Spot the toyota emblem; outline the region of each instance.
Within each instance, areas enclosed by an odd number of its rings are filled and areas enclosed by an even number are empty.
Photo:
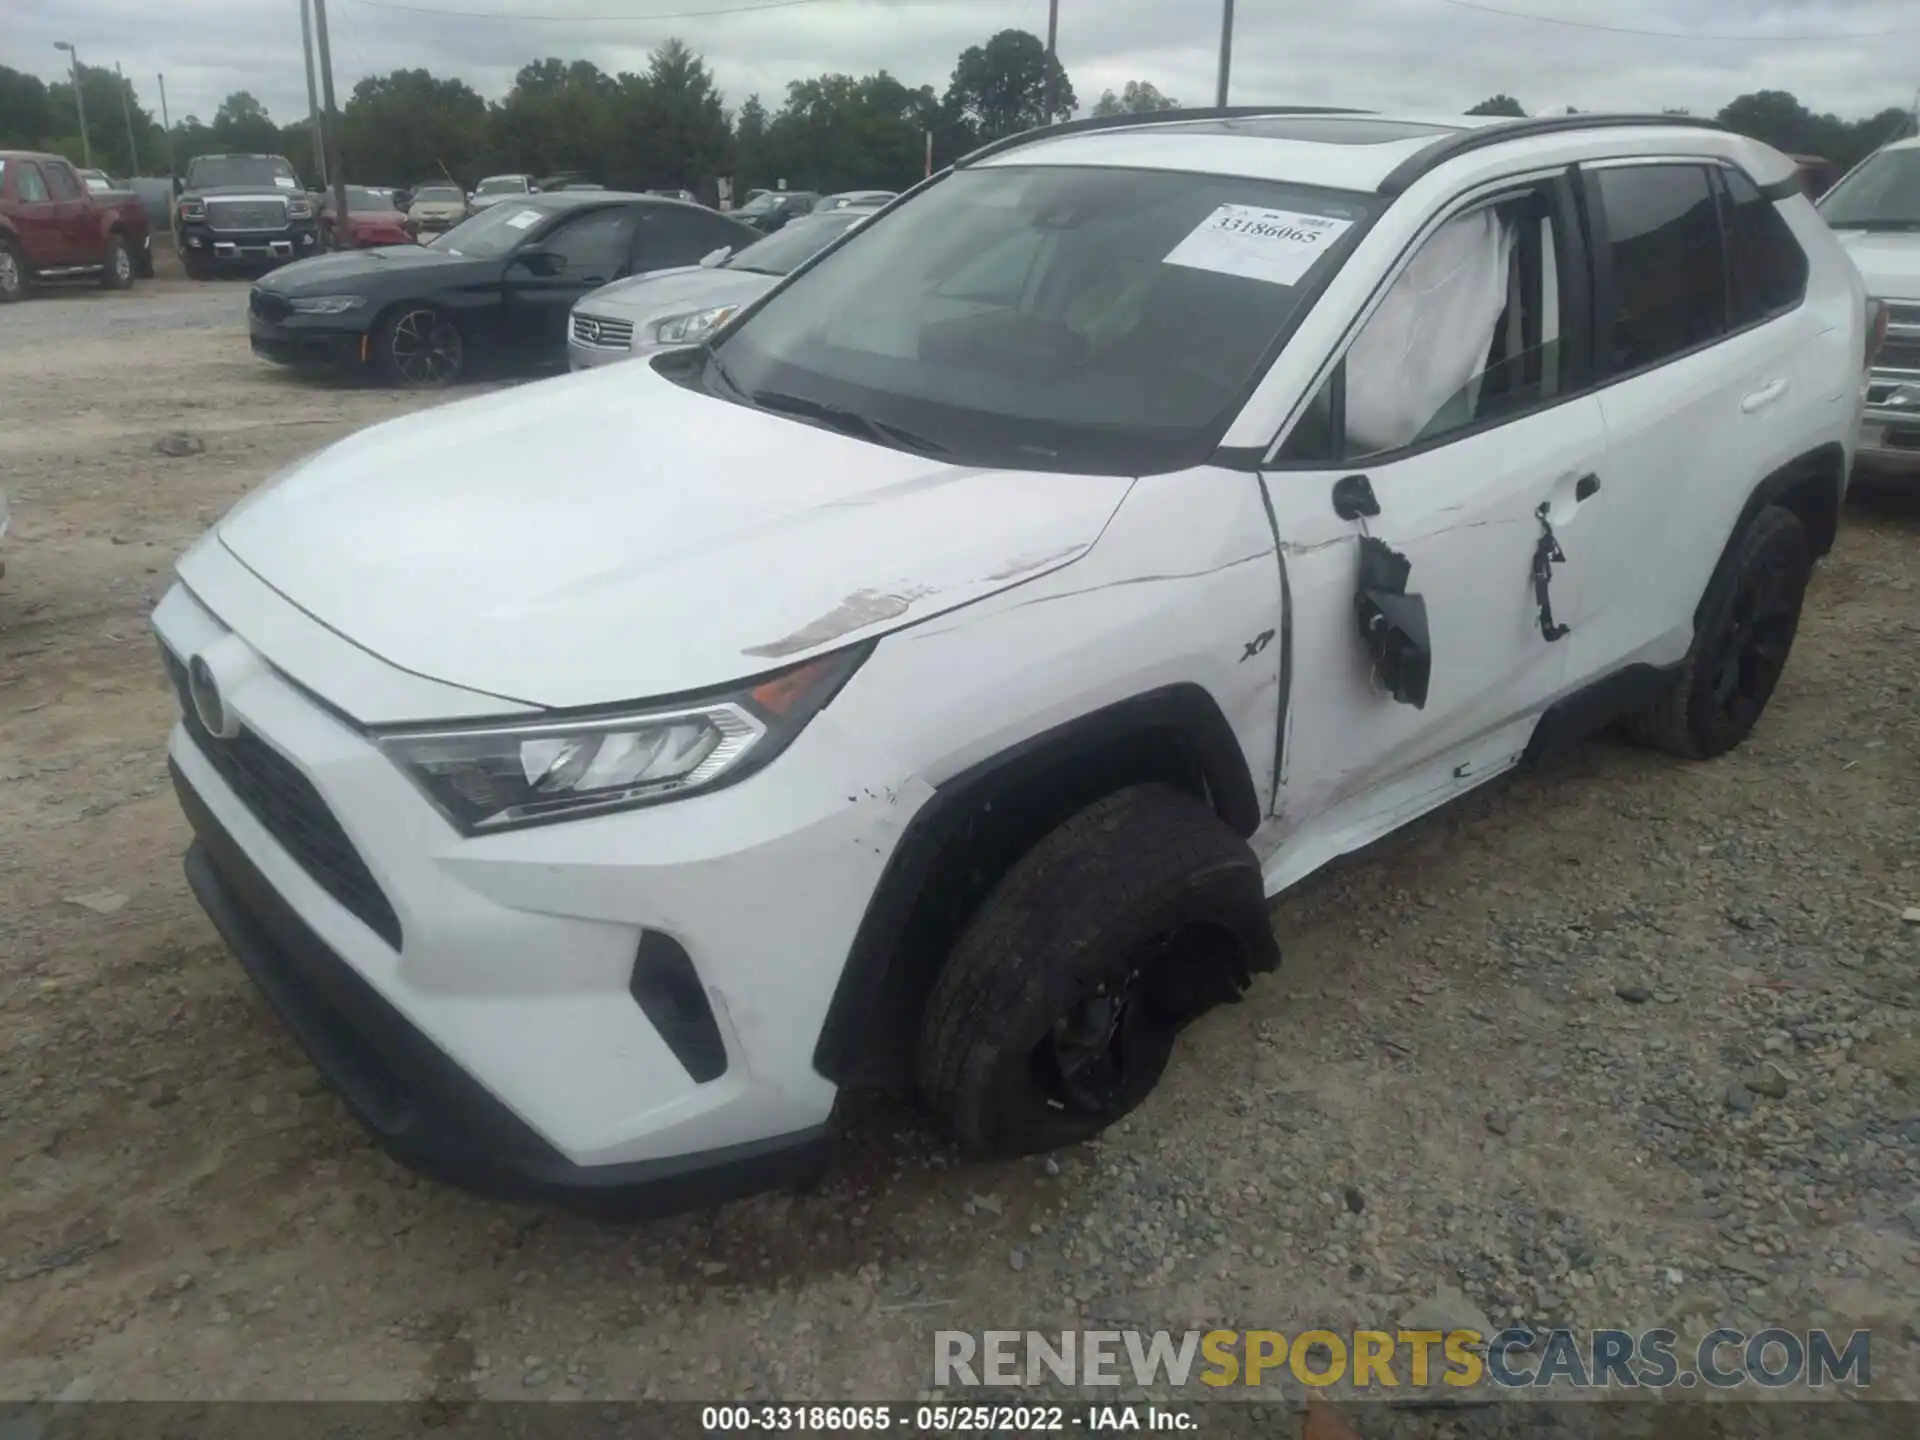
[[[210,735],[220,739],[234,739],[240,730],[239,722],[227,711],[212,670],[203,656],[195,655],[188,666],[188,691],[195,713],[201,724]]]
[[[583,318],[580,323],[581,338],[590,343],[597,343],[600,337],[599,327],[596,321]]]

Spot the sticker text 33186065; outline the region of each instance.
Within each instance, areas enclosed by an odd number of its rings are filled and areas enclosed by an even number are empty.
[[[1295,285],[1322,253],[1354,223],[1344,219],[1243,205],[1222,204],[1163,258],[1165,263],[1235,275],[1281,285]]]

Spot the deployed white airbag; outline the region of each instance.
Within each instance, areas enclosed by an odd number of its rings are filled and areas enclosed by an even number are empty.
[[[1364,455],[1407,445],[1422,433],[1448,401],[1458,396],[1483,371],[1497,324],[1509,298],[1509,269],[1514,243],[1513,230],[1490,207],[1450,220],[1429,238],[1395,282],[1348,352],[1345,409],[1349,454]]]

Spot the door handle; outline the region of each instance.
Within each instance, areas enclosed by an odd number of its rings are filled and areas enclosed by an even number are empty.
[[[1600,478],[1595,474],[1589,473],[1579,478],[1575,487],[1575,502],[1583,502],[1599,492],[1600,488]]]
[[[1743,413],[1752,414],[1773,403],[1783,396],[1788,388],[1788,382],[1784,379],[1770,380],[1760,388],[1748,394],[1742,399],[1741,408]]]

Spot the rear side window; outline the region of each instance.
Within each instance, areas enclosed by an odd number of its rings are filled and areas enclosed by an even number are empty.
[[[1808,278],[1808,259],[1782,215],[1743,172],[1729,169],[1722,171],[1729,277],[1730,318],[1733,328],[1755,323],[1797,306],[1804,299]]]
[[[83,189],[70,170],[60,165],[51,165],[45,168],[46,178],[56,200],[69,201],[82,198]]]
[[[1706,167],[1676,164],[1614,167],[1592,172],[1604,210],[1606,243],[1611,257],[1611,295],[1603,297],[1597,321],[1615,373],[1644,369],[1717,338],[1726,332],[1728,283],[1714,191]]]
[[[643,210],[637,241],[638,268],[646,270],[695,265],[709,252],[722,246],[737,247],[740,243],[738,229],[717,217],[690,210],[663,206]]]

